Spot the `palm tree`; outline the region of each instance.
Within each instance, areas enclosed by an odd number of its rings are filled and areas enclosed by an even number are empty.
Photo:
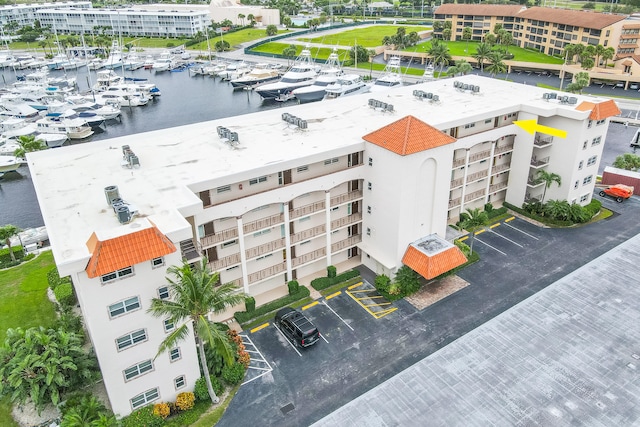
[[[605,48],[603,45],[599,44],[595,47],[596,63],[597,67],[598,66],[600,65],[600,61],[605,50]]]
[[[244,20],[246,16],[247,15],[245,15],[241,13],[239,13],[238,16],[238,20],[241,25],[244,25]]]
[[[465,218],[461,223],[461,227],[469,231],[471,235],[470,251],[473,252],[473,245],[475,233],[475,228],[484,225],[488,222],[488,217],[485,211],[482,211],[478,208],[471,209],[467,208]]]
[[[503,62],[504,58],[504,53],[497,51],[492,51],[488,58],[489,64],[486,70],[491,73],[491,74],[494,79],[497,74],[503,73],[507,71],[507,65]]]
[[[164,299],[154,298],[148,311],[155,317],[169,318],[174,325],[182,324],[171,332],[159,346],[158,355],[175,347],[177,343],[186,339],[190,332],[190,326],[193,328],[199,352],[201,366],[212,402],[216,404],[219,400],[213,389],[207,364],[204,346],[205,342],[217,351],[229,366],[234,362],[234,355],[225,333],[207,318],[210,313],[216,314],[242,302],[244,298],[243,294],[237,292],[237,288],[231,283],[216,286],[219,280],[219,274],[209,272],[208,263],[206,258],[192,268],[185,260],[181,266],[173,266],[168,269],[168,273],[177,279],[166,278],[169,284],[170,299]]]
[[[497,40],[496,35],[491,33],[486,33],[484,37],[484,42],[491,46],[495,45]]]
[[[508,50],[509,46],[513,43],[513,37],[511,33],[506,30],[502,30],[500,34],[500,43],[505,46],[505,51],[508,55]]]
[[[43,141],[39,139],[32,135],[24,135],[19,137],[17,141],[20,147],[14,151],[14,156],[20,158],[25,158],[26,153],[43,150],[47,148]]]
[[[434,39],[431,47],[428,52],[428,54],[432,59],[434,65],[440,65],[440,75],[444,67],[451,59],[451,55],[448,46],[444,43],[436,39]]]
[[[14,253],[11,246],[11,237],[17,235],[21,230],[17,227],[13,225],[9,224],[2,227],[0,227],[0,241],[4,241],[4,242],[8,247],[11,259],[14,263],[16,260]]]
[[[615,49],[612,47],[607,47],[601,55],[601,57],[605,62],[605,68],[607,68],[607,66],[608,60],[612,59],[615,55]]]
[[[491,52],[491,48],[489,44],[487,43],[481,43],[477,46],[475,54],[473,56],[478,62],[480,66],[482,73],[484,70],[484,61],[487,59]]]
[[[551,187],[554,182],[559,186],[561,186],[561,176],[555,173],[550,173],[543,169],[537,171],[536,178],[536,183],[544,183],[544,189],[542,198],[541,202],[544,203],[544,199],[546,194],[546,190]]]
[[[465,75],[469,73],[473,70],[472,66],[464,59],[461,59],[456,61],[454,66],[449,67],[449,68],[447,72],[448,75],[456,75],[458,74]]]
[[[468,45],[469,41],[472,37],[472,31],[471,27],[465,27],[463,28],[462,39],[466,41],[466,47],[465,51],[468,55]]]

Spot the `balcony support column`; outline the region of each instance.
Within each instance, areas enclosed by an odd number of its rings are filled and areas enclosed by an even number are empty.
[[[291,247],[290,221],[290,202],[284,202],[283,205],[284,217],[285,245],[286,267],[286,271],[288,280],[293,280],[292,270]]]
[[[326,225],[325,229],[326,237],[326,257],[327,267],[331,265],[332,260],[331,259],[331,230],[332,232],[331,225],[331,216],[330,201],[331,197],[330,195],[330,191],[325,191],[325,217]]]
[[[495,149],[497,145],[498,140],[494,140],[491,146],[491,153],[489,159],[490,159],[488,169],[488,177],[486,185],[485,193],[484,204],[488,203],[490,185],[492,180],[492,171],[493,165],[495,162],[494,156],[495,154]]]
[[[466,149],[465,162],[465,168],[463,176],[463,181],[460,202],[460,213],[464,213],[464,208],[467,182],[468,172],[470,153],[470,149],[468,148]]]
[[[244,236],[243,221],[241,216],[237,217],[238,236],[238,240],[240,248],[240,253],[241,267],[243,283],[243,290],[245,294],[250,295],[249,288],[249,282],[247,270],[247,262]]]

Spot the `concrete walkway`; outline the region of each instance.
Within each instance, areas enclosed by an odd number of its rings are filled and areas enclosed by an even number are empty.
[[[640,264],[640,236],[636,236],[548,287],[318,421],[312,426],[512,426],[516,425],[557,426],[640,426],[640,309],[637,303],[640,299],[640,284],[637,278]]]

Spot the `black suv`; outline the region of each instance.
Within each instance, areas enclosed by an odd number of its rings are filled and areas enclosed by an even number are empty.
[[[287,338],[293,342],[296,346],[307,347],[316,343],[320,339],[320,334],[317,328],[300,312],[289,307],[286,307],[279,310],[275,316],[275,323]]]

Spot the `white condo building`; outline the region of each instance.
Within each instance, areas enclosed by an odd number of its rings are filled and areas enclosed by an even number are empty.
[[[15,4],[0,6],[0,25],[5,26],[10,23],[16,23],[20,27],[28,25],[33,25],[35,19],[38,19],[36,15],[39,10],[46,9],[71,9],[85,9],[92,8],[92,5],[90,1],[79,1],[75,2],[70,1],[66,2],[46,3],[20,4]]]
[[[28,162],[60,275],[71,275],[88,330],[97,355],[114,412],[123,416],[148,402],[173,400],[178,392],[192,389],[199,375],[193,336],[173,352],[152,360],[171,325],[147,314],[151,298],[165,296],[166,267],[207,256],[212,269],[220,272],[222,282],[234,282],[260,304],[287,294],[286,280],[297,279],[303,283],[325,274],[327,265],[337,265],[339,272],[362,263],[375,272],[391,275],[404,263],[429,279],[465,261],[457,248],[446,240],[447,227],[466,209],[506,201],[519,206],[526,200],[541,198],[543,186],[531,180],[539,168],[561,175],[562,185],[547,189],[546,199],[563,199],[583,205],[590,203],[609,121],[619,110],[613,101],[578,95],[569,97],[549,90],[476,76],[467,76],[394,89],[374,96],[361,95],[280,109],[28,154]],[[536,120],[539,124],[567,131],[566,139],[529,133],[512,123],[516,120]]]

